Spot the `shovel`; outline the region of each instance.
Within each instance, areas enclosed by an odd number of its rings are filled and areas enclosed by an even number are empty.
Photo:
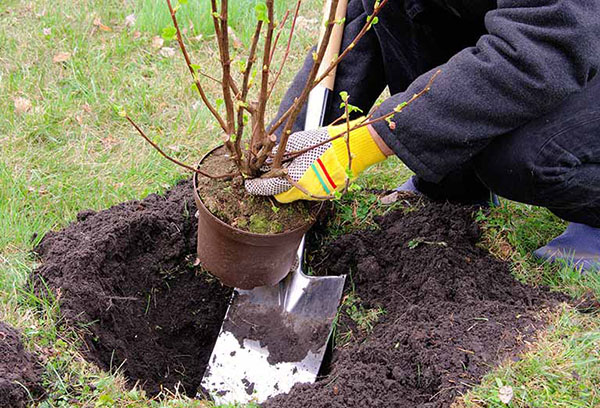
[[[261,403],[273,396],[289,392],[296,383],[315,383],[325,353],[344,287],[346,276],[310,277],[302,272],[304,245],[304,239],[298,249],[298,264],[284,280],[274,287],[261,287],[250,290],[236,289],[201,383],[202,388],[219,404],[256,402]],[[326,107],[335,82],[335,70],[310,93],[305,130],[315,129],[322,126]],[[339,53],[344,27],[336,23],[322,66],[322,70]],[[336,20],[345,18],[348,0],[339,0]],[[329,10],[332,0],[326,0],[325,10]]]

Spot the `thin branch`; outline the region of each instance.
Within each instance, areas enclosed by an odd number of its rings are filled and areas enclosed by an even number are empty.
[[[168,5],[171,16],[175,29],[176,29],[177,39],[181,50],[189,70],[194,80],[194,82],[203,102],[218,122],[221,127],[224,131],[227,131],[227,126],[224,120],[210,102],[204,90],[201,85],[199,80],[192,66],[191,60],[182,37],[182,36],[175,13],[170,0],[166,0]]]
[[[184,163],[166,154],[157,144],[153,142],[137,124],[127,115],[125,117],[129,122],[146,141],[165,158],[179,166],[191,171],[212,179],[230,179],[238,174],[237,173],[225,174],[227,175],[214,176],[200,170]]]
[[[406,103],[399,105],[401,106],[398,111],[395,110],[373,120],[372,118],[375,112],[372,112],[350,130],[351,131],[383,121],[398,113],[400,113],[420,98],[430,91],[435,79],[441,74],[442,70],[437,70],[429,80],[427,84],[419,93],[415,94]],[[324,145],[338,139],[344,135],[343,133],[307,148],[291,152],[286,152],[285,155],[284,162],[292,160],[303,154],[304,154],[316,148]],[[338,122],[345,118],[345,114],[335,121]]]
[[[258,47],[258,43],[263,24],[263,22],[259,20],[256,27],[255,32],[252,38],[251,46],[243,77],[242,92],[240,96],[240,101],[243,102],[239,104],[238,113],[237,133],[236,137],[235,146],[236,151],[242,160],[241,148],[244,129],[244,109],[248,109],[247,99],[249,91],[249,83],[252,67],[256,59],[256,52]],[[251,159],[249,154],[246,162],[248,167]]]
[[[345,140],[347,149],[348,161],[348,174],[352,174],[352,160],[353,160],[351,151],[350,140],[350,131],[351,133],[350,124],[350,118],[349,105],[348,107],[349,101],[349,97],[347,97],[345,101],[346,130],[345,135]],[[344,195],[347,192],[351,181],[348,175],[346,177],[344,190],[343,193]]]
[[[286,49],[281,63],[278,71],[271,85],[271,88],[269,92],[268,97],[270,99],[286,63],[290,53],[292,40],[294,34],[298,16],[299,16],[299,12],[302,0],[298,0],[294,14],[290,31],[290,35],[289,35]]]
[[[361,30],[348,46],[337,59],[330,63],[330,65],[319,78],[312,83],[306,85],[310,87],[309,91],[313,89],[328,76],[356,45],[361,38],[365,35],[372,26],[373,20],[377,17],[381,10],[389,0],[383,0],[376,9],[375,7],[373,14],[368,17],[367,21]],[[298,99],[278,120],[268,131],[269,135],[273,133],[286,122],[290,116],[292,116],[297,109],[297,104],[303,106],[306,101],[301,101]]]
[[[269,59],[269,65],[273,64],[272,63],[275,52],[281,35],[286,22],[289,16],[290,12],[291,11],[287,10],[277,30],[277,33],[274,40]]]
[[[284,174],[286,179],[291,185],[299,190],[310,198],[313,198],[319,200],[329,200],[335,198],[335,196],[334,195],[324,196],[320,196],[314,195],[292,179],[288,174]]]
[[[315,86],[325,79],[339,64],[356,45],[372,27],[372,23],[389,0],[382,0],[378,7],[374,9],[374,13],[367,17],[367,22],[365,25],[357,35],[341,54],[332,62],[331,62],[329,66],[318,78],[315,82]]]
[[[221,58],[222,71],[222,84],[224,104],[226,108],[226,113],[228,129],[227,135],[231,137],[234,133],[235,128],[234,103],[231,93],[230,84],[232,80],[231,75],[231,62],[229,48],[228,14],[228,0],[221,0],[220,21],[221,26],[220,31],[219,46]]]

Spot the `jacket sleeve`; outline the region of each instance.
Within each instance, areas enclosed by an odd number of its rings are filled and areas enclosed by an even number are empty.
[[[423,88],[437,69],[442,71],[427,94],[393,118],[396,125],[393,131],[386,122],[375,123],[375,128],[387,144],[410,168],[427,181],[436,182],[484,149],[494,137],[498,137],[550,111],[566,97],[582,89],[595,76],[600,65],[600,0],[498,0],[498,8],[486,14],[485,23],[488,34],[482,36],[475,46],[462,50],[443,65],[418,77],[405,92],[390,97],[374,112],[377,117],[389,112]]]

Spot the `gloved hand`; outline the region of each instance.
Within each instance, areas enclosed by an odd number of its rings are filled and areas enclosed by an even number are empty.
[[[309,193],[309,195],[294,186],[285,178],[263,178],[250,179],[245,182],[246,191],[254,195],[274,196],[276,200],[282,203],[287,203],[302,199],[319,201],[320,197],[329,196],[344,188],[348,176],[353,180],[363,171],[372,165],[384,160],[386,157],[375,142],[367,127],[362,127],[350,132],[350,147],[352,154],[352,174],[347,173],[349,160],[346,143],[344,136],[313,149],[299,156],[292,161],[287,168],[289,177]],[[345,124],[314,130],[294,133],[289,138],[286,151],[290,152],[299,151],[323,142],[346,132],[347,125]],[[358,121],[351,122],[350,128],[356,125]]]

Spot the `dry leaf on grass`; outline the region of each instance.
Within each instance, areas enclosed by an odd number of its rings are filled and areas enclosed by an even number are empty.
[[[511,386],[501,386],[499,390],[499,400],[505,404],[509,404],[513,397],[514,396],[513,389]]]
[[[159,36],[154,36],[152,39],[152,47],[158,49],[162,47],[164,42],[163,38],[162,38]]]
[[[236,35],[233,29],[229,26],[228,27],[228,32],[230,36],[232,42],[235,49],[239,49],[243,47],[243,44]]]
[[[65,62],[71,58],[71,54],[68,52],[60,52],[55,55],[54,54],[53,61],[55,63],[60,63]]]
[[[111,134],[101,139],[101,143],[104,149],[109,150],[114,146],[120,143],[118,139],[114,138]]]
[[[110,32],[112,31],[112,28],[102,23],[100,18],[98,17],[94,19],[93,24],[93,25],[97,27],[101,30],[103,31]]]
[[[17,114],[21,114],[26,113],[30,111],[32,107],[32,104],[30,100],[26,98],[21,97],[17,97],[15,98],[14,99],[14,105],[15,111]]]
[[[130,27],[134,26],[136,22],[136,18],[135,14],[131,14],[125,17],[125,26]]]
[[[163,47],[159,52],[160,55],[166,58],[170,58],[174,56],[176,52],[174,48],[168,47]]]
[[[380,199],[381,204],[386,205],[390,205],[397,202],[399,199],[399,194],[398,192],[394,192],[385,196]]]

